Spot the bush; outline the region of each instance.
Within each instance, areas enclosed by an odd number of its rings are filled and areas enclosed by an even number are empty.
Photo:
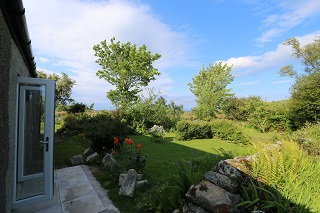
[[[316,124],[306,123],[306,125],[304,127],[297,131],[292,134],[292,136],[293,140],[300,144],[303,148],[305,150],[309,153],[307,154],[316,155],[320,155],[320,130],[319,132],[320,126],[320,122],[319,122]]]
[[[68,114],[73,113],[71,114],[81,113],[85,112],[86,109],[86,105],[82,103],[75,103],[71,105],[67,108],[67,113],[70,113]]]
[[[68,114],[64,119],[64,124],[61,129],[59,129],[58,133],[70,136],[77,135],[81,135],[89,139],[92,143],[92,148],[96,151],[100,152],[104,148],[113,148],[113,139],[115,136],[119,138],[119,140],[124,141],[124,140],[128,134],[129,129],[125,123],[121,122],[121,118],[117,114],[113,114],[108,112],[104,112],[104,113],[96,115],[92,117],[84,113],[78,114]]]
[[[159,143],[164,142],[164,137],[166,133],[163,127],[161,126],[154,125],[153,127],[149,129],[149,133],[151,134],[151,141],[154,142]]]
[[[231,142],[236,143],[249,144],[250,140],[248,136],[244,135],[244,134],[240,126],[239,126],[234,122],[233,122],[229,120],[217,119],[212,121],[211,122],[211,131],[213,138],[230,141]]]
[[[93,117],[91,117],[87,124],[87,126],[84,131],[84,136],[92,141],[92,148],[96,151],[102,151],[104,147],[105,148],[113,148],[113,138],[115,137],[119,138],[120,141],[124,141],[124,140],[128,134],[129,129],[125,123],[121,122],[121,118],[117,117],[112,117],[111,113],[106,113],[102,114],[99,114]]]
[[[235,143],[249,144],[250,140],[247,135],[246,137],[242,131],[241,127],[234,122],[229,120],[217,119],[210,122],[200,121],[194,121],[196,122],[188,121],[182,121],[178,122],[177,127],[177,136],[178,140],[204,139],[210,138],[214,138],[218,139],[225,140]]]
[[[177,124],[176,128],[177,130],[177,136],[178,140],[184,140],[201,139],[212,138],[212,136],[209,122],[201,121],[179,121]]]
[[[83,133],[87,125],[86,125],[90,118],[90,116],[84,113],[82,114],[67,114],[63,119],[63,126],[56,132],[59,134],[71,136],[78,135]]]

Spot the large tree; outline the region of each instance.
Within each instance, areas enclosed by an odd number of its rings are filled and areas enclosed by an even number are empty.
[[[198,118],[205,120],[210,120],[216,117],[217,112],[221,109],[225,100],[232,95],[229,88],[225,88],[232,82],[234,78],[231,74],[232,66],[228,66],[227,64],[222,64],[222,61],[213,65],[209,64],[209,67],[204,67],[200,70],[199,74],[192,78],[192,83],[188,84],[191,91],[196,97],[197,106],[192,109],[195,113]]]
[[[55,106],[66,106],[69,102],[69,104],[73,102],[75,100],[71,98],[72,91],[72,87],[76,84],[75,80],[71,79],[67,74],[63,73],[60,76],[54,73],[52,74],[48,74],[42,71],[38,71],[38,78],[53,80],[56,82],[55,97]]]
[[[291,88],[291,102],[290,106],[291,116],[293,120],[295,125],[299,128],[306,122],[315,122],[320,121],[320,86],[320,37],[316,37],[313,42],[301,47],[299,40],[296,38],[292,38],[285,40],[284,45],[292,46],[293,52],[293,56],[301,60],[302,65],[304,68],[304,73],[300,74],[296,71],[292,65],[288,65],[281,68],[279,72],[281,76],[289,76],[295,78],[295,82]]]
[[[99,58],[95,61],[101,66],[102,69],[97,71],[97,75],[100,79],[103,78],[109,83],[115,86],[116,88],[107,92],[107,96],[117,108],[124,107],[137,100],[138,94],[142,89],[140,88],[147,86],[151,80],[155,80],[155,76],[161,73],[151,65],[162,56],[157,53],[153,55],[147,48],[145,44],[138,48],[129,42],[123,44],[119,42],[115,42],[115,38],[113,37],[109,46],[105,40],[94,46],[95,56]]]

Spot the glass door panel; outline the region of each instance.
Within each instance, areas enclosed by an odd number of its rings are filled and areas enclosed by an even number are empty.
[[[19,77],[18,80],[18,99],[17,142],[15,178],[14,183],[15,190],[13,204],[14,208],[30,204],[51,198],[53,191],[53,149],[54,115],[54,82],[49,80],[28,78]]]

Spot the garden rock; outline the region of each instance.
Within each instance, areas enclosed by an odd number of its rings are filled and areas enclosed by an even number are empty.
[[[136,183],[136,188],[138,188],[147,184],[148,181],[146,180],[137,180]]]
[[[235,168],[239,170],[240,171],[241,171],[245,172],[246,168],[246,166],[250,167],[250,163],[251,161],[256,159],[256,155],[251,155],[253,156],[240,157],[238,156],[233,159],[226,159],[225,162]]]
[[[217,166],[217,171],[221,174],[228,176],[228,177],[236,180],[240,180],[242,179],[242,175],[241,175],[240,171],[239,171],[235,168],[231,166],[226,162],[222,160],[222,161],[219,162]]]
[[[87,157],[93,153],[93,149],[90,147],[88,148],[83,152],[83,156],[86,157]]]
[[[84,161],[84,160],[82,155],[80,154],[72,157],[71,158],[71,165],[74,166],[79,165],[85,162]]]
[[[90,155],[86,158],[86,162],[92,162],[96,160],[99,156],[97,152],[94,153]]]
[[[108,154],[110,153],[106,154],[102,160],[102,164],[105,166],[112,167],[116,164],[118,163],[116,161],[112,154]]]
[[[238,189],[239,184],[237,180],[231,179],[227,176],[223,175],[222,174],[211,171],[208,172],[204,174],[204,176],[206,179],[207,180],[214,184],[223,188],[231,192],[235,192],[239,190]]]
[[[139,184],[143,184],[147,183],[147,180],[142,180],[144,179],[144,175],[140,173],[137,173],[137,178],[136,185]],[[118,182],[118,186],[121,186],[123,182],[123,180],[127,177],[128,173],[127,172],[125,173],[120,173]],[[139,181],[143,181],[144,182],[139,182]]]
[[[186,195],[185,195],[188,200],[193,203],[200,206],[204,209],[210,212],[216,213],[225,212],[233,213],[234,212],[238,212],[238,211],[235,206],[236,204],[240,202],[240,198],[239,195],[237,195],[233,194],[222,188],[208,181],[203,181],[196,185],[192,185],[189,189]]]
[[[119,195],[123,195],[127,196],[132,197],[135,189],[137,177],[137,173],[134,169],[130,169],[128,172],[127,176],[125,178],[122,182],[119,193]]]

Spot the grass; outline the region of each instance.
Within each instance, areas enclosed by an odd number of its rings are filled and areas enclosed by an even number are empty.
[[[253,145],[239,145],[220,140],[207,139],[203,139],[187,141],[179,141],[175,140],[175,133],[169,133],[166,138],[167,142],[165,143],[152,143],[150,137],[145,135],[133,135],[131,138],[135,144],[143,144],[141,148],[142,154],[147,154],[148,156],[144,174],[149,183],[149,184],[146,188],[140,189],[134,192],[134,197],[130,198],[121,196],[118,195],[119,189],[117,185],[117,180],[118,176],[112,176],[109,171],[103,170],[95,174],[100,183],[109,190],[109,195],[111,199],[120,210],[122,212],[131,213],[140,211],[145,212],[147,208],[150,204],[148,199],[154,191],[156,189],[160,187],[172,178],[179,170],[179,162],[190,160],[213,154],[219,154],[219,150],[222,149],[227,152],[231,152],[234,156],[239,155],[250,155],[254,150]]]
[[[227,152],[233,153],[232,156],[243,155],[248,155],[253,153],[254,149],[252,145],[246,145],[230,143],[222,140],[206,139],[202,139],[187,141],[179,141],[175,139],[175,133],[168,133],[166,136],[166,143],[155,143],[151,142],[151,137],[144,135],[133,135],[131,138],[135,144],[143,144],[141,148],[142,154],[148,154],[146,166],[144,172],[145,177],[148,181],[148,185],[135,191],[132,198],[117,195],[119,192],[119,187],[117,186],[119,173],[117,172],[108,171],[105,167],[100,167],[100,170],[94,174],[102,186],[108,189],[110,198],[119,209],[122,212],[127,213],[146,212],[151,205],[150,198],[155,191],[171,179],[179,170],[179,162],[190,160],[208,155],[219,154],[218,150],[222,149]],[[79,136],[68,138],[62,142],[55,143],[54,153],[55,159],[55,169],[70,166],[70,158],[75,155],[82,153],[87,146],[83,144],[87,144],[89,143]],[[273,134],[262,134],[258,132],[248,130],[251,137],[255,140],[261,140],[271,142],[273,139]],[[262,139],[266,136],[265,140]]]
[[[56,141],[54,144],[54,169],[57,169],[66,167],[71,166],[70,161],[71,157],[80,154],[82,154],[86,148],[90,146],[89,141],[79,136],[72,136],[74,137],[66,138],[56,137]]]
[[[168,179],[168,175],[173,173],[172,169],[173,165],[181,161],[189,160],[192,158],[196,158],[208,154],[218,154],[218,149],[223,149],[228,152],[232,152],[236,155],[245,155],[249,154],[253,151],[253,147],[250,145],[247,146],[235,144],[220,140],[206,139],[202,139],[187,141],[176,141],[173,133],[169,133],[166,138],[168,142],[164,144],[162,143],[153,143],[150,141],[150,137],[142,135],[135,135],[131,137],[133,141],[137,144],[139,143],[143,144],[142,148],[142,152],[148,155],[147,162],[145,170],[146,174],[153,174],[148,177],[151,181],[158,182],[164,182]]]

